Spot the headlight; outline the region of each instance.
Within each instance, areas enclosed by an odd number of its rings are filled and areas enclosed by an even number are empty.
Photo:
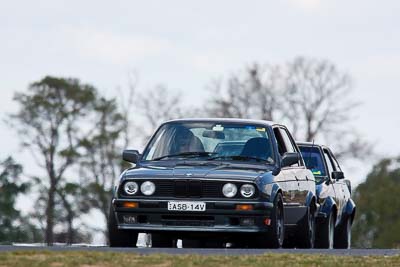
[[[255,187],[253,185],[249,184],[245,184],[241,186],[240,191],[241,195],[246,198],[250,198],[251,197],[255,194]]]
[[[126,194],[131,195],[135,195],[138,191],[138,184],[135,182],[126,182],[124,185],[124,190]]]
[[[140,188],[142,193],[147,196],[152,195],[155,191],[155,185],[154,183],[150,181],[147,181],[142,183]]]
[[[224,185],[222,191],[225,197],[231,198],[235,196],[237,192],[237,187],[236,185],[231,183],[228,183]]]

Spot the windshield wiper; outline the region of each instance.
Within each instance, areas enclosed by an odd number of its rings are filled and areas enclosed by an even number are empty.
[[[207,152],[201,151],[203,152],[198,151],[200,152],[184,152],[176,154],[166,155],[156,158],[153,159],[153,161],[157,161],[162,159],[176,157],[208,157],[212,155],[217,154],[216,152]]]
[[[228,159],[237,160],[243,160],[241,161],[250,160],[255,160],[261,162],[259,161],[267,162],[267,159],[260,158],[256,157],[248,156],[236,155],[232,155],[234,156],[222,156],[212,157],[207,160],[225,159],[230,160]]]

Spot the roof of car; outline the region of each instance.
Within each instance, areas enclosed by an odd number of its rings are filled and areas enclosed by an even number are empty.
[[[271,121],[261,120],[248,119],[230,118],[180,118],[182,119],[178,119],[170,120],[164,123],[177,122],[214,122],[233,123],[242,123],[259,124],[272,126],[273,125],[280,124]]]
[[[305,146],[309,146],[322,147],[326,147],[323,145],[321,145],[317,143],[310,142],[300,141],[296,141],[296,144],[301,146],[301,145]]]

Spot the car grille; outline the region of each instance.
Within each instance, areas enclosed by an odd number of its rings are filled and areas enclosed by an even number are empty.
[[[215,221],[213,216],[189,216],[169,215],[165,215],[161,217],[161,222],[163,225],[174,226],[213,226],[215,225]]]
[[[222,188],[228,181],[201,180],[195,179],[181,179],[177,180],[171,179],[155,179],[150,181],[155,183],[156,189],[155,193],[151,197],[162,197],[185,198],[226,198],[222,192]],[[125,195],[123,191],[123,186],[120,186],[120,195],[126,197],[130,196]],[[240,186],[246,182],[234,182],[237,186],[239,192]],[[137,196],[145,197],[139,193],[133,197],[139,197]],[[238,192],[235,198],[242,198]],[[140,188],[141,180],[136,180]],[[256,198],[258,194],[258,191],[252,198],[252,199]]]
[[[174,180],[169,181],[155,181],[156,189],[155,196],[163,196],[167,197],[171,196],[179,198],[198,198],[202,197],[209,198],[218,198],[223,197],[222,190],[223,183],[216,181],[211,181],[189,180]]]
[[[153,194],[156,196],[166,197],[189,198],[197,198],[201,197],[210,198],[217,198],[224,197],[222,193],[222,187],[226,182],[215,181],[189,180],[156,180],[154,182],[156,186],[156,192]]]

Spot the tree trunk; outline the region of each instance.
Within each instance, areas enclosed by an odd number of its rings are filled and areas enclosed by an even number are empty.
[[[48,201],[46,209],[46,223],[45,242],[46,242],[48,246],[52,246],[54,241],[54,235],[53,231],[54,225],[54,217],[55,197],[56,187],[54,181],[51,181],[50,190],[49,188],[48,197]]]
[[[109,216],[110,206],[109,208],[110,203],[110,199],[108,195],[105,195],[103,194],[100,199],[101,203],[101,211],[104,217],[106,225],[104,233],[107,244],[109,243],[109,234],[108,230]]]
[[[74,241],[74,237],[73,222],[73,216],[74,218],[73,213],[72,215],[70,211],[68,213],[68,227],[67,244],[71,245]]]

